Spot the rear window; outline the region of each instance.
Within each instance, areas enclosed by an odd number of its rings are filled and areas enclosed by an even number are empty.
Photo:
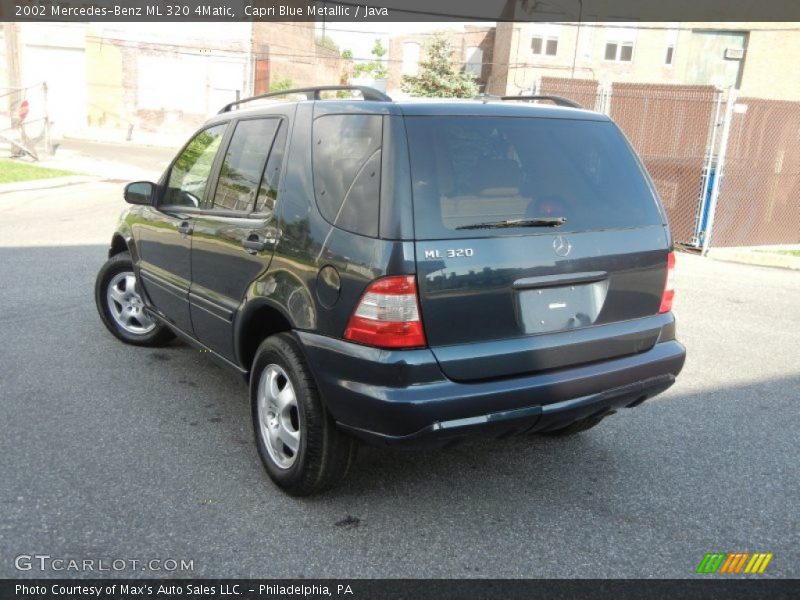
[[[414,200],[416,239],[432,239],[541,232],[568,232],[614,228],[628,228],[662,223],[653,194],[642,170],[621,133],[612,122],[558,119],[507,117],[406,117],[410,154]],[[466,226],[515,219],[529,219],[563,217],[566,223],[556,228],[461,229]]]

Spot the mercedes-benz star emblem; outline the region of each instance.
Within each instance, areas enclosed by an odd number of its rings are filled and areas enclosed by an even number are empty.
[[[561,257],[566,257],[570,252],[572,247],[569,241],[566,237],[558,235],[554,238],[553,243],[553,248],[556,254]]]

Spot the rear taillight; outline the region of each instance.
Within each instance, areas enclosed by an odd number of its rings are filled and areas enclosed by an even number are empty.
[[[674,282],[675,254],[671,251],[668,255],[667,270],[664,289],[659,310],[659,313],[665,313],[671,311],[675,293]]]
[[[426,340],[420,317],[416,283],[414,276],[388,276],[374,281],[368,286],[351,317],[344,334],[345,339],[375,347],[390,348],[410,348],[426,346]]]

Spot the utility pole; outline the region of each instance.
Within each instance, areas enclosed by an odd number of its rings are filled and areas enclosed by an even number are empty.
[[[575,45],[572,63],[571,72],[571,79],[574,79],[575,75],[575,71],[579,45],[580,39],[580,35],[582,20],[583,4],[583,0],[578,0],[579,4],[579,8],[578,23],[576,32]]]
[[[22,86],[22,82],[20,60],[20,51],[18,25],[12,22],[3,22],[3,28],[7,69],[7,86],[13,90],[21,90]],[[17,108],[21,98],[19,92],[15,93],[13,91],[7,95],[9,115],[12,119],[16,118]]]

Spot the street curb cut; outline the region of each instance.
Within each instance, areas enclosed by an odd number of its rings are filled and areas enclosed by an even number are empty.
[[[4,184],[0,184],[0,194],[15,192],[36,190],[60,187],[79,184],[92,182],[101,180],[101,177],[81,176],[69,176],[67,177],[57,177]]]

